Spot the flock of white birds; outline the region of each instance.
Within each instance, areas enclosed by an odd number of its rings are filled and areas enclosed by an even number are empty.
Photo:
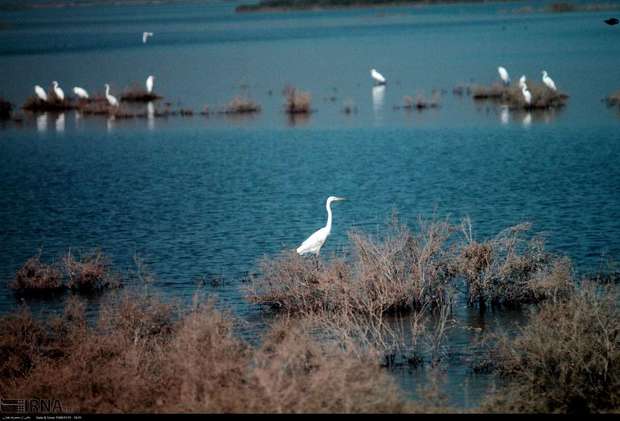
[[[522,75],[519,80],[519,88],[520,88],[525,101],[528,105],[531,104],[532,97],[531,93],[528,88],[526,82],[526,76]],[[550,89],[557,92],[557,88],[554,82],[548,75],[547,70],[542,70],[542,82]],[[510,79],[507,69],[499,65],[498,70],[501,79],[505,86],[508,86],[510,83]]]
[[[119,106],[119,102],[116,97],[110,94],[110,87],[107,82],[105,85],[105,97],[110,106],[117,107]],[[34,89],[35,94],[41,101],[48,102],[49,100],[47,93],[44,88],[35,84]],[[52,82],[54,95],[58,100],[63,101],[65,97],[64,92],[56,80]],[[77,86],[73,88],[73,92],[78,99],[89,99],[89,95],[87,91],[81,87]],[[147,93],[151,94],[153,90],[155,77],[153,75],[149,75],[146,80],[145,84]],[[142,38],[142,42],[146,43],[149,37],[151,37],[155,34],[152,32],[143,32]]]

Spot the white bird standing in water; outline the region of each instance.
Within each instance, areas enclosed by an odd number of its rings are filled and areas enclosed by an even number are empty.
[[[109,84],[106,83],[105,86],[106,89],[105,94],[106,98],[108,102],[111,106],[118,107],[119,105],[118,100],[113,96],[109,93],[110,89]]]
[[[147,91],[149,94],[152,93],[153,86],[155,77],[152,75],[150,75],[146,80],[146,87]]]
[[[555,85],[554,81],[550,78],[545,70],[543,70],[542,73],[542,80],[545,85],[549,88],[554,91],[557,91],[556,85]]]
[[[526,85],[524,83],[524,85],[522,88],[522,92],[525,102],[529,105],[531,104],[531,100],[532,98],[531,93],[528,89]]]
[[[503,66],[499,66],[498,69],[497,69],[501,79],[502,79],[502,81],[506,86],[510,84],[510,79],[509,75],[507,71]]]
[[[148,37],[152,37],[154,35],[153,32],[143,32],[142,41],[144,43],[146,43],[148,39]]]
[[[74,94],[81,99],[88,99],[89,97],[89,93],[88,95],[87,91],[80,87],[74,87],[73,90]]]
[[[371,76],[375,81],[376,83],[382,85],[386,83],[386,78],[375,69],[374,68],[370,70]]]
[[[524,75],[522,75],[519,80],[519,88],[522,89],[523,89],[524,86],[526,86],[526,76]]]
[[[321,248],[330,234],[332,225],[332,218],[331,203],[335,201],[341,201],[346,199],[334,196],[329,196],[326,202],[326,207],[328,216],[326,225],[315,232],[302,243],[296,250],[299,255],[303,255],[309,253],[314,254],[318,256]]]
[[[58,83],[57,81],[53,81],[53,88],[55,96],[61,101],[64,101],[64,91],[60,88]]]
[[[46,91],[40,86],[39,85],[35,85],[34,87],[34,91],[37,97],[41,100],[47,102],[48,98]]]

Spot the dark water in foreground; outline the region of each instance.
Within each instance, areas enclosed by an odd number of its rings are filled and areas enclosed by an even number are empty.
[[[157,76],[155,89],[173,103],[197,110],[220,107],[237,94],[249,95],[264,108],[257,116],[233,118],[223,116],[126,120],[79,116],[74,113],[26,115],[23,124],[7,123],[0,129],[0,311],[9,312],[19,304],[4,282],[41,246],[45,256],[56,257],[69,248],[101,247],[121,270],[131,267],[134,254],[142,256],[158,278],[163,293],[188,301],[199,278],[223,279],[223,285],[206,289],[218,295],[221,304],[258,327],[263,314],[244,300],[238,288],[259,257],[295,247],[324,222],[324,199],[331,194],[345,196],[350,200],[334,207],[334,228],[323,254],[346,250],[346,232],[355,227],[377,233],[395,208],[403,220],[414,222],[417,215],[472,219],[476,236],[483,238],[522,221],[532,221],[535,231],[546,233],[549,249],[569,255],[580,272],[598,271],[604,261],[620,259],[620,118],[618,111],[605,108],[600,99],[620,87],[620,29],[602,24],[606,13],[529,14],[513,13],[523,3],[348,10],[305,13],[234,14],[235,2],[204,5],[161,5],[145,7],[93,7],[0,13],[0,95],[20,105],[32,91],[32,86],[58,80],[68,94],[75,84],[94,92],[110,81],[114,93],[152,73]],[[526,114],[510,112],[451,94],[452,87],[461,83],[494,81],[498,64],[507,67],[514,81],[523,73],[536,82],[543,67],[571,98],[562,111]],[[475,406],[493,378],[472,373],[466,362],[475,337],[466,327],[482,323],[474,310],[459,309],[456,316],[460,324],[448,341],[448,392],[455,405]],[[311,92],[316,112],[306,119],[289,120],[282,112],[281,90],[287,82]],[[405,95],[430,94],[433,89],[444,90],[440,109],[410,112],[392,109]],[[424,383],[424,370],[398,372],[400,380],[415,395],[416,385]],[[501,311],[487,316],[486,323],[510,326],[521,314]],[[390,81],[385,89],[372,89],[368,69],[377,67]],[[340,111],[346,99],[354,100],[359,112],[347,116]],[[37,311],[54,311],[57,302],[33,302]],[[156,32],[145,46],[140,42],[143,30]]]

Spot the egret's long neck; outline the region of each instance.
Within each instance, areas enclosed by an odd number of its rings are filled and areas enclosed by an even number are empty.
[[[332,223],[332,219],[331,202],[328,201],[326,204],[327,213],[328,215],[327,222],[325,227],[329,230],[331,230]]]

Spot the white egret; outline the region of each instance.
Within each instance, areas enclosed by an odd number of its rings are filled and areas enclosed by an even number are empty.
[[[148,37],[151,37],[155,34],[152,32],[143,32],[142,41],[144,43],[146,43],[148,39]]]
[[[526,76],[524,75],[522,75],[519,80],[519,88],[522,89],[523,89],[523,86],[526,86]]]
[[[542,73],[542,80],[545,85],[549,88],[554,91],[557,91],[556,85],[555,85],[554,81],[550,78],[545,70],[543,70]]]
[[[386,84],[386,80],[384,76],[377,71],[377,70],[373,68],[370,72],[371,73],[371,77],[375,80],[376,83],[381,85]]]
[[[89,97],[89,93],[88,95],[87,91],[80,87],[74,87],[73,90],[74,94],[80,98],[81,99],[88,99]]]
[[[326,225],[315,232],[302,243],[296,250],[299,255],[303,255],[309,253],[314,254],[318,256],[321,248],[330,234],[332,225],[332,218],[331,203],[335,201],[341,201],[346,199],[334,196],[329,196],[326,202],[326,207],[328,216]]]
[[[60,88],[58,83],[57,81],[53,81],[53,88],[55,96],[61,101],[64,101],[64,91]]]
[[[146,80],[146,87],[147,91],[149,94],[152,93],[154,82],[155,77],[152,75],[150,75]]]
[[[509,75],[507,71],[503,66],[499,66],[497,69],[501,79],[502,79],[502,81],[506,86],[510,84],[510,79]]]
[[[108,102],[111,106],[118,107],[119,105],[118,100],[113,96],[109,93],[110,89],[109,84],[106,83],[105,86],[106,89],[105,94],[106,98]]]
[[[40,86],[39,85],[35,85],[34,87],[34,91],[37,97],[41,100],[47,102],[48,98],[46,91]]]
[[[525,84],[522,88],[522,93],[525,101],[529,106],[531,103],[532,96],[531,93],[528,89],[526,85]]]

